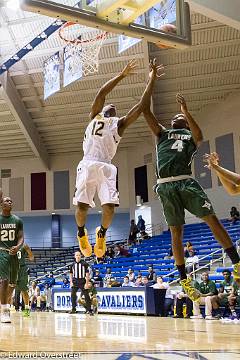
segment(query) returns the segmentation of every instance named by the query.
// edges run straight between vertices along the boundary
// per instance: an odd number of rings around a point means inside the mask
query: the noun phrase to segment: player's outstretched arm
[[[166,130],[158,121],[153,113],[150,109],[147,109],[143,111],[143,112],[145,119],[146,120],[149,127],[154,135],[158,138],[160,137],[162,132],[165,130]]]
[[[115,77],[104,84],[97,94],[92,105],[91,113],[90,114],[90,118],[91,120],[95,118],[97,114],[101,112],[104,106],[106,96],[110,93],[121,80],[130,75],[134,74],[134,70],[136,69],[137,65],[135,60],[131,60],[120,73]]]
[[[118,133],[120,137],[122,137],[124,132],[128,126],[129,126],[138,119],[142,112],[142,105],[139,101],[127,114],[127,115],[119,119],[118,124]]]
[[[182,113],[184,114],[188,123],[190,129],[192,133],[193,139],[197,147],[200,146],[203,140],[203,136],[202,132],[200,128],[196,122],[191,115],[187,108],[186,102],[182,94],[178,93],[176,96],[176,102],[180,104]]]
[[[141,102],[143,106],[143,110],[147,110],[150,109],[151,105],[151,99],[153,91],[155,80],[157,80],[161,78],[161,77],[165,75],[164,71],[164,67],[161,63],[161,65],[157,65],[157,62],[155,57],[152,62],[152,60],[151,59],[149,66],[150,71],[149,74],[149,80],[147,84],[146,88],[142,96],[141,101]]]
[[[164,75],[164,69],[163,65],[158,66],[156,63],[156,59],[154,59],[153,62],[150,62],[150,66],[149,81],[145,91],[142,98],[143,108],[143,113],[148,125],[155,136],[158,137],[162,134],[160,133],[166,129],[157,121],[157,120],[154,114],[152,113],[151,108],[151,100],[154,84],[156,79],[158,79]]]
[[[209,169],[213,169],[216,173],[222,184],[229,195],[235,195],[240,194],[240,175],[224,168],[219,165],[219,158],[218,154],[214,152],[214,153],[209,154],[205,154],[204,159],[205,162],[207,162],[207,165],[206,165]]]
[[[118,132],[120,136],[122,136],[126,128],[136,121],[141,114],[142,112],[146,111],[147,112],[149,108],[150,110],[151,101],[151,97],[155,80],[159,78],[164,75],[164,69],[163,65],[158,66],[156,62],[156,59],[150,62],[150,69],[149,80],[139,103],[134,106],[129,112],[128,114],[119,120],[118,127]]]

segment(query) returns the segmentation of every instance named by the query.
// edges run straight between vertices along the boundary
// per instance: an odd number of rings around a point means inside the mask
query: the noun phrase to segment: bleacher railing
[[[202,256],[204,257],[199,258],[199,263],[206,259],[210,257],[212,257],[212,259],[207,263],[201,266],[197,267],[196,268],[196,264],[193,264],[193,271],[191,272],[190,273],[195,281],[196,277],[196,273],[204,269],[206,269],[206,267],[210,267],[216,262],[222,261],[223,262],[223,266],[225,267],[225,263],[226,255],[223,249],[222,248],[214,251],[209,254]],[[178,270],[175,270],[163,276],[163,278],[168,278],[178,273]],[[180,279],[181,278],[177,278],[170,282],[170,284],[173,284],[179,281]],[[221,255],[221,256],[214,259],[214,255],[218,254],[219,252]]]

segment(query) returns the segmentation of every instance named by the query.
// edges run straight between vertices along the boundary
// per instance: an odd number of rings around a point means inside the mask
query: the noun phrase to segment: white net
[[[66,42],[68,46],[68,51],[70,55],[71,59],[71,70],[73,72],[81,66],[82,66],[83,75],[85,76],[93,74],[98,72],[99,64],[99,54],[103,43],[107,36],[107,33],[102,31],[98,29],[86,27],[78,24],[68,23],[61,28],[59,32],[60,38]]]

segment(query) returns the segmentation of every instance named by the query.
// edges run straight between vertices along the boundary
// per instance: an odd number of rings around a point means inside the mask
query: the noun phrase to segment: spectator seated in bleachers
[[[113,277],[111,268],[109,266],[106,270],[106,273],[103,280],[104,284],[104,287],[107,282],[107,280]]]
[[[63,280],[61,287],[64,288],[70,288],[70,283],[68,278],[66,276]]]
[[[44,283],[49,285],[49,287],[51,287],[55,285],[55,279],[53,273],[54,272],[50,272],[50,273],[46,275],[44,282]]]
[[[187,258],[189,257],[189,251],[194,250],[193,247],[192,243],[189,241],[187,241],[184,247],[184,257]]]
[[[134,282],[130,281],[129,277],[128,276],[124,276],[124,282],[122,283],[122,287],[134,287],[134,285],[135,287]]]
[[[239,219],[240,221],[240,216],[239,212],[236,207],[233,206],[231,209],[230,214],[230,220],[233,226]]]
[[[100,276],[100,271],[97,269],[95,269],[93,275],[92,280],[93,278],[94,284],[97,287],[102,287],[103,285],[103,279],[101,275]]]
[[[229,299],[231,304],[231,300],[233,289],[233,279],[231,275],[231,271],[227,269],[224,269],[222,273],[224,279],[220,284],[219,292],[218,295],[212,296],[211,299],[212,305],[214,310],[218,309],[219,307],[223,307],[225,308],[223,316],[224,315],[229,311]]]
[[[240,315],[239,313],[238,315],[235,308],[240,306],[240,280],[237,281],[233,282],[232,289],[232,290],[228,298],[229,306],[231,312],[230,316],[232,320],[237,319],[239,319]]]
[[[147,277],[150,282],[154,282],[154,284],[157,280],[157,277],[155,272],[153,268],[153,266],[149,266],[148,269],[148,273]]]
[[[186,268],[187,273],[190,274],[192,271],[197,269],[199,265],[199,257],[196,255],[195,254],[194,250],[189,250],[189,258],[188,256],[185,262]]]
[[[162,276],[157,276],[157,282],[153,285],[151,286],[155,289],[166,289],[165,299],[164,304],[164,313],[163,311],[164,316],[168,316],[170,312],[172,316],[173,310],[174,298],[168,282],[164,282]]]
[[[106,259],[113,259],[115,254],[113,248],[112,247],[108,247],[106,252],[105,255]]]
[[[98,306],[97,291],[92,280],[90,280],[89,283],[88,291],[91,303],[91,309],[93,313],[97,313],[98,311]],[[86,303],[84,295],[81,295],[81,296],[78,301],[79,304],[83,306],[86,310],[87,313],[87,310]]]
[[[140,275],[138,275],[134,284],[135,287],[140,287],[144,286],[142,279],[142,276]]]
[[[131,268],[129,268],[128,271],[127,275],[129,279],[130,282],[135,282],[135,274],[133,269]]]
[[[199,291],[201,294],[201,296],[199,300],[195,302],[193,302],[193,313],[194,315],[190,318],[197,319],[202,319],[203,317],[201,313],[200,312],[200,305],[205,305],[205,319],[207,320],[211,320],[215,319],[212,315],[212,304],[211,300],[212,296],[217,295],[218,291],[217,292],[216,284],[211,280],[209,280],[209,276],[207,272],[203,272],[201,276],[202,282],[201,282],[196,286],[195,284],[195,286]]]
[[[126,249],[125,249],[123,245],[119,245],[115,246],[114,250],[115,254],[115,258],[122,257],[129,257],[130,255],[129,251]]]
[[[171,247],[167,256],[164,257],[165,261],[167,259],[174,259],[173,254],[172,247]]]
[[[149,282],[148,277],[147,276],[143,276],[142,279],[143,286],[148,287],[152,285],[152,282]]]

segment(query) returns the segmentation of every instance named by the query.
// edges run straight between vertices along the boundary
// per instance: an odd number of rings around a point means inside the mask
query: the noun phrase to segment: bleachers
[[[168,254],[171,247],[171,236],[169,231],[165,231],[163,234],[156,236],[144,241],[134,249],[132,256],[128,258],[117,258],[107,263],[95,265],[94,268],[98,268],[102,276],[105,275],[107,267],[111,267],[113,276],[117,278],[117,280],[122,281],[127,272],[128,268],[133,268],[136,274],[139,270],[142,275],[147,275],[147,267],[153,265],[153,266],[157,274],[165,276],[170,272],[174,270],[174,260],[164,259]],[[221,253],[220,252],[221,247],[214,237],[208,226],[204,223],[199,223],[195,224],[189,224],[184,226],[184,243],[191,241],[196,252],[200,259],[200,266],[203,266],[211,260],[215,258],[219,258]],[[232,226],[228,220],[222,220],[223,224],[229,233],[234,242],[240,238],[240,224],[238,223]],[[220,251],[215,255],[209,255],[216,250]]]
[[[111,267],[113,276],[117,278],[117,280],[122,281],[127,272],[128,268],[132,267],[136,274],[140,271],[142,275],[146,275],[148,267],[152,265],[157,274],[165,276],[170,272],[174,270],[174,260],[165,258],[169,253],[171,246],[171,236],[169,231],[165,231],[163,234],[156,236],[144,241],[131,250],[131,257],[125,257],[115,258],[102,264],[97,264],[92,267],[99,269],[102,276],[105,276],[107,267]],[[203,266],[211,260],[217,257],[220,257],[220,246],[213,236],[207,225],[203,223],[197,223],[195,224],[189,224],[184,226],[184,243],[190,240],[200,259],[200,266]],[[32,277],[39,277],[44,275],[50,271],[54,271],[58,268],[65,266],[73,261],[73,254],[77,247],[62,249],[41,249],[34,250],[35,258],[36,259],[34,264],[29,263]],[[232,226],[228,220],[221,220],[234,242],[240,238],[240,222]],[[216,255],[209,255],[218,249],[219,251]]]
[[[55,272],[58,268],[65,266],[73,260],[73,253],[78,248],[72,247],[64,249],[63,248],[53,249],[50,248],[46,249],[32,249],[35,257],[34,262],[28,262],[28,266],[30,269],[30,276],[33,278],[38,278],[45,275],[47,273],[53,271]]]

